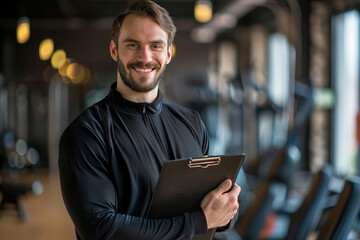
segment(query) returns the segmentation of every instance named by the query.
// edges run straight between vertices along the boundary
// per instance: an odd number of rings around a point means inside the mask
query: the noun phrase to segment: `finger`
[[[234,197],[238,198],[239,195],[241,190],[240,186],[235,183],[234,184],[231,189],[232,190],[229,190],[225,192],[223,192],[223,195],[227,195],[229,197]]]
[[[235,182],[231,191],[233,193],[237,195],[239,195],[241,191],[241,187],[237,184]]]
[[[223,181],[215,190],[215,192],[218,192],[216,193],[221,194],[229,190],[230,190],[230,189],[232,185],[232,181],[229,179],[227,179]]]

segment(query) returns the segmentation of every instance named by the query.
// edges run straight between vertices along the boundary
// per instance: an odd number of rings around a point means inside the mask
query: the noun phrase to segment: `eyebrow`
[[[149,42],[152,44],[162,44],[166,46],[166,42],[161,39],[157,40],[156,40]],[[136,43],[140,43],[140,42],[134,39],[130,38],[127,38],[123,40],[123,43],[127,43],[129,42]]]

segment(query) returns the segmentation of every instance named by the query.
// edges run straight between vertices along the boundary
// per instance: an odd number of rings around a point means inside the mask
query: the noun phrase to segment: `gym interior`
[[[245,153],[246,157],[236,181],[242,190],[239,197],[239,217],[232,231],[216,233],[212,239],[360,239],[360,106],[360,0],[154,0],[169,11],[177,28],[171,60],[160,83],[160,88],[165,98],[199,112],[207,129],[210,140],[210,155],[221,155]],[[63,131],[78,114],[107,95],[111,84],[116,81],[116,64],[110,57],[111,26],[114,17],[128,5],[129,0],[14,0],[5,2],[0,9],[0,239],[9,240],[76,239],[74,227],[63,202],[60,189],[58,168],[59,140]]]

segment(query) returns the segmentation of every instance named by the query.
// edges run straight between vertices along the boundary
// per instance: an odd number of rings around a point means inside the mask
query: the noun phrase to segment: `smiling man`
[[[131,14],[123,19],[120,34],[114,36],[110,46],[110,52],[113,59],[117,61],[118,69],[118,74],[117,90],[121,93],[123,97],[136,102],[153,102],[157,96],[159,83],[166,67],[171,58],[171,47],[167,42],[168,36],[164,29],[160,27],[154,19],[148,17]]]
[[[145,218],[153,195],[162,165],[165,161],[188,157],[200,157],[208,154],[208,135],[198,113],[166,100],[159,89],[159,85],[167,64],[170,62],[172,45],[176,29],[166,10],[150,0],[134,1],[125,11],[114,19],[112,31],[112,39],[110,45],[110,55],[117,64],[117,81],[111,87],[109,94],[102,100],[87,109],[76,118],[63,133],[60,142],[59,166],[61,186],[65,204],[75,226],[77,239],[192,239],[196,234],[205,234],[210,227],[222,230],[232,227],[238,207],[237,201],[240,187],[228,180],[206,195],[196,211],[188,212],[170,218],[156,219]]]

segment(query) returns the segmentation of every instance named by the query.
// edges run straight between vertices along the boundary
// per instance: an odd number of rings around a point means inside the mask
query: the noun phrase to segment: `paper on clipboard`
[[[206,194],[218,187],[221,182],[228,178],[234,183],[245,158],[245,154],[232,155],[212,156],[192,159],[192,158],[168,161],[163,165],[148,214],[149,218],[161,218],[172,217],[187,212],[191,212],[199,209],[202,200]],[[196,235],[193,239],[199,240],[212,239],[215,229],[203,235]]]

